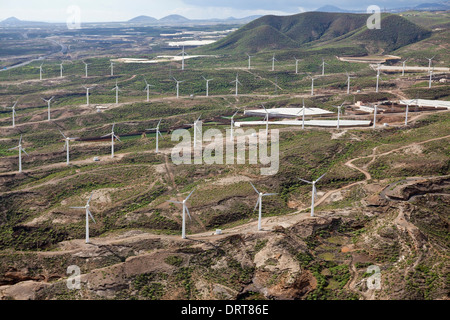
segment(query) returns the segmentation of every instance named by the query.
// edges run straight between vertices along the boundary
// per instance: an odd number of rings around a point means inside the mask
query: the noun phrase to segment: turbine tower
[[[248,70],[252,69],[251,68],[251,58],[254,56],[250,56],[247,52],[248,60]]]
[[[193,126],[194,131],[193,144],[194,149],[196,149],[197,143],[197,130],[200,134],[201,132],[198,126],[198,122],[200,121],[201,114],[197,119],[197,120],[194,121]]]
[[[434,56],[430,58],[425,58],[429,61],[428,70],[429,68],[428,72],[432,71],[431,70],[432,60],[435,56]]]
[[[182,55],[182,70],[184,70],[185,60],[185,50],[183,45],[182,47],[182,51],[176,55],[182,54],[180,55]]]
[[[326,75],[325,74],[325,65],[327,65],[329,64],[325,62],[323,58],[322,59],[322,65],[321,63],[322,69],[322,76]]]
[[[373,125],[373,129],[375,129],[376,125],[376,120],[378,105],[375,105],[374,108],[374,116]]]
[[[312,79],[311,80],[311,96],[315,95],[314,94],[314,81],[316,78],[312,76],[308,75],[308,78]]]
[[[189,198],[195,190],[196,189],[192,190],[190,194],[182,201],[167,200],[167,202],[175,203],[178,204],[182,204],[183,208],[182,215],[182,239],[186,239],[185,225],[186,223],[186,212],[191,220],[193,220],[192,219],[187,206],[186,203]]]
[[[238,84],[241,85],[242,85],[240,81],[238,79],[238,74],[236,74],[236,79],[230,82],[231,83],[236,83],[235,94],[235,96],[238,96]]]
[[[231,119],[230,132],[230,141],[234,141],[234,118],[239,111],[239,110],[237,111],[231,116],[230,121]]]
[[[296,57],[294,57],[295,61],[295,74],[298,74],[298,62],[301,60],[296,58]]]
[[[93,193],[92,192],[85,206],[81,207],[71,207],[69,208],[76,209],[85,209],[86,214],[85,221],[86,234],[85,239],[85,243],[89,243],[89,216],[93,221],[95,224],[96,222],[92,214],[89,209],[90,207],[90,205],[89,204],[92,198]]]
[[[337,108],[338,108],[337,123],[337,128],[339,131],[340,127],[340,119],[341,109],[343,105],[345,102],[345,101],[339,106],[333,106]]]
[[[6,107],[7,109],[11,109],[12,111],[12,126],[14,129],[15,125],[15,120],[16,112],[15,108],[18,102],[17,100],[12,107]]]
[[[254,208],[255,211],[259,204],[258,224],[258,231],[261,231],[262,229],[261,225],[262,213],[262,197],[275,195],[278,193],[265,193],[259,192],[251,182],[250,183],[255,191],[258,195],[258,199]]]
[[[114,64],[111,60],[110,65],[109,67],[111,71],[110,76],[114,76]]]
[[[75,140],[79,138],[73,138],[67,137],[58,129],[61,134],[64,138],[65,140],[65,144],[63,150],[65,147],[66,151],[66,164],[69,165],[69,141],[71,140]]]
[[[18,146],[8,149],[9,151],[11,150],[18,149],[19,151],[19,173],[23,172],[22,171],[22,156],[21,152],[23,151],[27,156],[29,156],[27,152],[26,152],[22,146],[22,134],[20,137]]]
[[[272,55],[274,56],[270,59],[272,62],[272,69],[270,70],[274,71],[274,67],[275,61],[279,61],[275,58],[275,54]]]
[[[416,98],[417,99],[413,99],[408,102],[406,106],[405,115],[405,126],[407,126],[408,117],[409,109],[409,105],[413,103],[415,100],[417,104],[418,103],[418,99]]]
[[[41,99],[46,102],[47,102],[48,106],[48,121],[52,120],[51,119],[50,110],[50,105],[51,101],[54,97],[53,95],[51,98],[47,100],[43,98]]]
[[[155,86],[154,85],[150,85],[144,77],[144,80],[146,84],[146,86],[144,90],[142,91],[146,91],[147,97],[147,102],[149,102],[149,90],[151,86]]]
[[[379,83],[380,78],[381,80],[380,73],[380,64],[377,64],[377,68],[376,83],[376,91],[378,94]]]
[[[326,173],[324,174],[314,181],[309,181],[299,178],[299,180],[300,180],[307,183],[312,184],[312,189],[311,206],[311,217],[315,216],[314,215],[314,201],[317,194],[316,186],[315,185]]]
[[[82,61],[85,66],[85,78],[89,77],[88,76],[88,65],[90,65],[90,63],[86,63],[86,62],[82,60]]]
[[[86,87],[84,86],[82,87],[86,89],[86,104],[89,105],[89,89],[90,91],[91,87]]]
[[[116,81],[116,85],[115,87],[111,89],[111,91],[115,90],[116,92],[116,104],[118,104],[118,92],[121,91],[118,86],[117,79]]]
[[[268,132],[269,118],[269,113],[265,107],[264,105],[260,105],[263,107],[266,114],[265,118],[264,119],[266,122],[266,136],[268,136]]]
[[[109,136],[111,136],[111,158],[114,158],[114,139],[118,139],[116,140],[121,141],[118,136],[116,136],[114,131],[115,123],[114,123],[112,127],[111,133],[110,133],[106,135],[102,136],[102,138]]]
[[[351,93],[350,92],[350,79],[354,78],[355,77],[351,77],[348,73],[349,72],[346,72],[347,78],[347,83],[346,81],[347,87],[347,94]]]
[[[159,153],[159,137],[160,135],[162,139],[163,137],[159,129],[160,124],[162,120],[163,119],[160,119],[156,127],[155,128],[145,129],[148,130],[155,130],[156,136],[156,148],[155,152],[158,153]]]
[[[405,67],[406,63],[409,59],[405,59],[407,60],[402,61],[402,76],[404,76],[405,71]]]
[[[431,88],[432,81],[432,77],[434,69],[434,66],[431,71],[430,69],[429,76],[429,83],[428,88]]]
[[[185,81],[186,80],[180,81],[179,81],[173,77],[173,78],[176,83],[176,97],[179,98],[179,84]]]
[[[215,80],[213,79],[206,79],[203,75],[202,77],[206,82],[206,97],[210,96],[209,95],[209,81]]]
[[[42,80],[43,69],[42,68],[43,63],[39,66],[40,76],[40,80]]]
[[[64,71],[63,63],[60,63],[60,78],[64,77],[63,76],[63,69]]]

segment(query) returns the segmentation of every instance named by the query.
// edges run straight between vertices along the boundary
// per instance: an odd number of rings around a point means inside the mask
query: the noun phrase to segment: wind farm
[[[447,12],[382,13],[382,30],[366,29],[367,14],[311,11],[287,16],[266,15],[239,22],[231,19],[224,22],[186,21],[177,16],[155,21],[142,17],[132,22],[83,24],[83,31],[68,31],[65,26],[6,25],[0,29],[0,42],[17,51],[0,50],[0,260],[0,299],[71,300],[316,300],[447,299],[446,280],[447,240],[450,172],[448,167],[450,107]],[[69,290],[66,285],[70,264],[82,267],[81,290]],[[367,286],[372,264],[381,267],[382,290]],[[267,168],[277,168],[270,174],[261,173]],[[300,30],[311,30],[308,38]]]

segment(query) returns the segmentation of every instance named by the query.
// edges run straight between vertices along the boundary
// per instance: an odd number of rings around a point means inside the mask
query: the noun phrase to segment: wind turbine
[[[48,106],[48,121],[52,120],[51,119],[50,112],[50,105],[51,101],[54,97],[53,95],[51,98],[47,100],[43,98],[41,99],[46,102],[47,102]]]
[[[75,140],[79,138],[73,138],[67,137],[58,129],[61,134],[64,138],[65,139],[65,143],[64,148],[66,148],[66,162],[68,166],[69,164],[69,141],[71,140]]]
[[[312,184],[312,190],[311,207],[311,217],[314,216],[314,202],[317,192],[315,184],[323,177],[326,173],[324,174],[314,181],[309,181],[299,178],[299,180],[300,180],[307,183]]]
[[[259,192],[251,182],[250,183],[255,191],[258,195],[258,199],[254,208],[255,211],[259,204],[258,224],[258,231],[261,231],[262,229],[261,225],[262,213],[262,197],[265,196],[270,196],[278,194],[276,193],[265,193]]]
[[[412,99],[408,104],[407,102],[405,113],[405,126],[407,126],[408,116],[409,109],[409,105],[413,103],[413,101],[416,101],[417,104],[418,100],[416,97],[416,99]]]
[[[149,89],[151,86],[155,86],[154,85],[150,85],[144,77],[144,80],[146,84],[146,86],[144,90],[142,91],[146,91],[147,95],[147,103],[149,100]]]
[[[302,111],[302,129],[304,129],[305,115],[305,111],[306,107],[305,109],[304,99],[302,99],[303,106]]]
[[[296,57],[294,57],[295,61],[295,73],[298,74],[298,62],[301,60],[296,58]]]
[[[238,96],[238,84],[241,85],[242,85],[240,81],[238,79],[238,74],[236,74],[236,79],[230,82],[230,83],[234,83],[234,82],[236,83],[235,96]]]
[[[96,224],[96,222],[92,214],[89,209],[90,207],[90,205],[89,204],[92,198],[93,193],[92,192],[85,206],[81,207],[71,207],[69,208],[78,209],[85,209],[86,213],[86,219],[85,217],[86,223],[85,222],[86,229],[85,243],[89,243],[89,216]]]
[[[116,136],[114,132],[115,122],[112,127],[112,132],[106,135],[102,136],[102,138],[104,137],[111,136],[111,158],[114,158],[114,139],[118,139],[116,140],[121,141],[118,136]]]
[[[111,69],[111,71],[110,76],[114,76],[114,64],[111,60],[109,68]]]
[[[375,105],[374,108],[374,116],[373,125],[373,129],[375,129],[376,125],[376,120],[378,105]]]
[[[179,84],[185,81],[186,80],[180,81],[179,81],[173,77],[173,78],[176,82],[176,90],[177,94],[176,95],[178,99],[179,97]]]
[[[197,120],[194,121],[193,126],[194,131],[193,144],[194,149],[195,149],[197,144],[196,145],[197,139],[197,130],[200,134],[201,132],[198,126],[198,122],[200,121],[201,114],[197,119]]]
[[[266,115],[264,119],[266,122],[266,136],[268,136],[268,132],[269,118],[269,113],[265,107],[264,105],[260,105],[264,108],[264,110],[266,113]]]
[[[88,87],[82,86],[86,89],[86,104],[89,105],[89,90],[92,88]]]
[[[234,141],[234,118],[239,111],[239,110],[237,111],[231,116],[230,121],[231,119],[230,132],[230,141]]]
[[[213,79],[206,79],[203,75],[202,77],[206,82],[206,95],[208,98],[209,94],[209,81],[215,80]]]
[[[192,220],[191,216],[187,207],[186,202],[195,190],[196,189],[192,190],[190,194],[182,201],[167,200],[167,202],[182,204],[183,208],[182,215],[182,238],[185,239],[186,239],[185,229],[186,219],[186,212],[191,220]]]
[[[429,83],[428,88],[431,88],[432,80],[432,76],[434,68],[433,66],[432,70],[429,71]]]
[[[272,55],[274,56],[270,59],[272,62],[272,71],[274,71],[274,65],[275,61],[279,61],[275,58],[275,54]]]
[[[116,104],[118,104],[118,92],[121,91],[118,86],[117,79],[116,81],[116,85],[115,87],[111,89],[111,91],[115,90],[116,92]]]
[[[248,60],[248,70],[252,69],[251,68],[251,58],[254,56],[250,56],[247,52]]]
[[[18,149],[19,151],[19,173],[23,172],[22,171],[22,157],[21,153],[23,150],[28,157],[28,154],[24,149],[22,146],[22,134],[20,137],[18,146],[9,149],[7,150],[11,150]]]
[[[185,57],[184,59],[185,53],[184,46],[182,46],[182,50],[179,54],[178,52],[178,56],[180,53],[182,56],[182,70],[184,70],[184,63]]]
[[[429,67],[428,65],[429,71],[428,69],[429,73],[431,71],[432,59],[436,56],[432,56],[434,57],[428,58],[425,59],[429,60]]]
[[[349,94],[350,90],[350,79],[354,78],[355,77],[351,77],[348,73],[349,72],[346,72],[347,78],[347,83],[346,81],[347,87],[347,94]]]
[[[64,77],[63,76],[63,69],[64,71],[63,63],[60,63],[60,78]]]
[[[12,126],[14,129],[15,125],[15,120],[16,112],[15,108],[18,102],[17,100],[12,107],[6,107],[7,109],[11,109],[12,111]]]
[[[163,137],[159,129],[160,124],[162,120],[163,119],[160,119],[156,127],[155,128],[145,129],[148,130],[155,130],[156,134],[156,148],[155,152],[158,153],[159,153],[159,137],[157,136],[161,136],[162,139]]]
[[[322,76],[326,75],[325,74],[325,65],[327,65],[329,64],[325,62],[323,58],[322,59],[322,65],[321,63],[322,69]]]
[[[40,80],[42,80],[42,74],[43,72],[42,67],[43,63],[39,66],[40,74]]]
[[[82,60],[83,64],[84,62],[85,68],[85,76],[87,79],[88,75],[88,65],[90,65],[90,63],[86,63],[86,62]]]
[[[308,78],[312,79],[311,80],[311,96],[315,95],[314,94],[314,81],[316,78],[312,76],[308,75],[307,74]]]
[[[380,64],[377,64],[377,68],[376,83],[376,91],[378,94],[379,83],[380,78],[381,80],[380,73]]]
[[[338,108],[337,124],[337,128],[339,131],[340,125],[340,119],[341,109],[343,105],[345,102],[345,101],[339,106],[333,106]]]
[[[407,60],[402,61],[402,76],[404,76],[405,71],[405,67],[406,63],[409,59],[405,59]]]

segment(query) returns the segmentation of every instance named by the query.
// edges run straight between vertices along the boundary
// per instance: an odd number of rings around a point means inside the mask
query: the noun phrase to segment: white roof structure
[[[270,116],[271,117],[297,117],[302,116],[303,112],[303,107],[301,108],[278,108],[266,109]],[[320,108],[311,108],[305,107],[305,116],[319,115],[330,114],[334,113]],[[243,115],[254,116],[265,116],[267,112],[263,109],[253,109],[251,110],[245,110]]]
[[[337,127],[337,120],[305,120],[305,126],[328,127]],[[348,127],[369,126],[372,121],[364,120],[342,120],[342,118],[339,122],[339,127]],[[302,126],[302,120],[283,120],[281,121],[269,121],[268,123],[271,125],[281,125]],[[266,121],[242,121],[240,122],[235,122],[234,124],[236,127],[262,125],[266,125]]]
[[[434,100],[419,99],[415,100],[416,99],[413,99],[409,100],[400,100],[399,103],[405,105],[407,104],[412,105],[422,106],[429,107],[442,107],[446,108],[450,110],[450,101]]]

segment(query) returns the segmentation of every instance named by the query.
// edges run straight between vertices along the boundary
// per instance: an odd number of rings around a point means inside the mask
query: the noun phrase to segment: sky
[[[317,0],[313,1],[307,0],[163,0],[38,0],[0,0],[0,21],[12,16],[22,20],[56,22],[65,22],[75,12],[67,10],[72,6],[78,7],[81,22],[125,21],[140,15],[147,15],[158,19],[171,14],[179,14],[191,19],[220,18],[227,18],[232,16],[238,18],[254,15],[263,15],[267,14],[284,15],[294,14],[306,11],[312,11],[324,5],[332,5],[346,9],[364,9],[371,5],[377,5],[381,8],[394,8],[414,5],[427,2],[439,2],[430,0]]]

